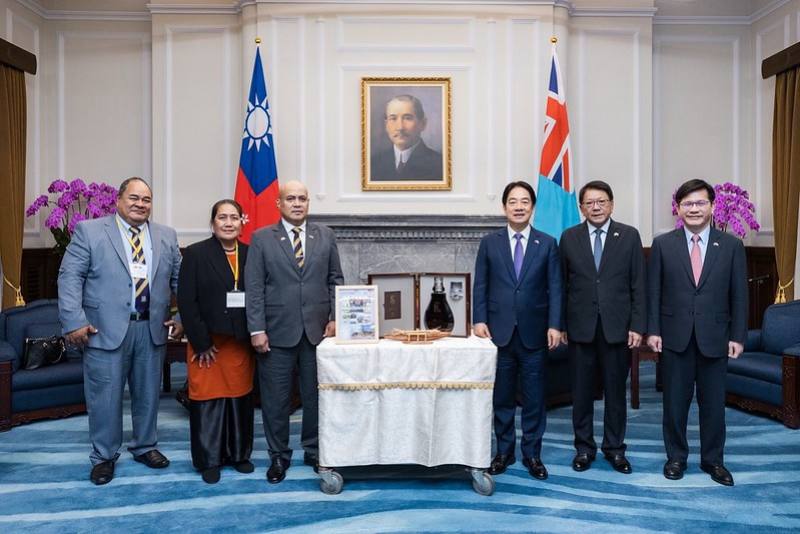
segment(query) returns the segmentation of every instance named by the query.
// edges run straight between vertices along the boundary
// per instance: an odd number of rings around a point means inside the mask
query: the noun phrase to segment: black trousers
[[[586,453],[592,456],[596,456],[597,446],[594,438],[593,417],[594,400],[598,375],[602,376],[604,399],[604,417],[602,451],[606,454],[623,454],[626,448],[624,441],[627,417],[626,404],[626,385],[630,364],[630,350],[625,342],[611,344],[606,341],[602,328],[601,318],[598,316],[594,340],[589,343],[577,343],[570,340],[569,344],[573,408],[572,417],[574,433],[574,444],[578,453]]]
[[[699,411],[699,420],[701,451],[701,462],[714,465],[723,465],[723,452],[726,434],[725,421],[725,386],[728,360],[727,355],[712,358],[704,356],[698,348],[694,333],[685,352],[679,353],[664,349],[661,356],[663,376],[663,434],[668,460],[686,462],[689,450],[687,436],[687,426],[688,414],[696,386]]]
[[[201,471],[214,467],[242,462],[250,459],[253,447],[254,411],[252,393],[236,398],[224,398],[201,401],[192,400],[190,404],[190,427],[192,462],[195,468]]]
[[[284,347],[270,346],[271,350],[264,354],[257,354],[257,361],[261,398],[262,418],[270,457],[280,456],[287,461],[291,459],[292,451],[289,447],[289,433],[290,405],[293,381],[293,370],[296,365],[299,372],[299,380],[303,414],[301,437],[301,444],[307,454],[318,456],[318,390],[316,356],[316,347],[303,335],[299,343],[293,347]]]

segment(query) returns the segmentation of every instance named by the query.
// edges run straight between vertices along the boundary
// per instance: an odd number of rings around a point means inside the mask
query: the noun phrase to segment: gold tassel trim
[[[486,390],[491,390],[494,386],[494,382],[447,382],[436,381],[432,382],[397,382],[375,383],[332,384],[319,384],[318,389],[323,390],[358,391],[396,389],[433,389],[456,390],[469,390],[473,389]]]
[[[21,287],[16,286],[11,283],[4,274],[3,278],[6,284],[14,290],[16,294],[15,302],[15,306],[25,306],[25,301],[22,296]]]
[[[794,283],[794,279],[793,278],[784,285],[779,282],[775,300],[776,305],[777,304],[786,302],[786,294],[785,290]]]

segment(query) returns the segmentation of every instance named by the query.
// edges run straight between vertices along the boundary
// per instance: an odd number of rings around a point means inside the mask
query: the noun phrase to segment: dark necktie
[[[402,173],[406,164],[401,158],[400,160],[396,167],[396,172],[398,175]]]
[[[595,233],[594,248],[593,252],[594,256],[594,263],[597,271],[599,272],[599,267],[601,262],[602,252],[602,241],[601,237],[603,230],[598,228],[593,232]]]
[[[304,265],[304,254],[300,237],[301,233],[301,227],[296,227],[292,229],[294,235],[292,244],[296,261],[299,268],[302,268]]]
[[[148,311],[149,307],[149,286],[147,277],[135,278],[135,308],[138,313],[144,313]],[[129,230],[132,237],[131,242],[133,263],[146,264],[141,237],[141,228],[131,226]]]
[[[515,233],[513,237],[517,240],[515,245],[513,263],[514,261],[514,267],[517,279],[519,280],[520,275],[524,257],[524,251],[522,243],[522,237],[523,237],[521,233]]]

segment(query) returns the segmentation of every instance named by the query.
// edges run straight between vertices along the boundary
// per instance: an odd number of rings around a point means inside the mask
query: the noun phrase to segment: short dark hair
[[[390,102],[397,100],[398,101],[411,102],[413,105],[415,114],[417,119],[421,120],[425,118],[425,113],[421,101],[417,98],[411,95],[405,94],[401,94],[393,97],[388,101],[384,107],[384,119],[388,118],[385,111],[388,106]]]
[[[511,191],[515,188],[520,187],[526,190],[530,195],[532,203],[535,207],[536,201],[536,195],[532,186],[528,182],[522,181],[513,181],[506,185],[502,195],[502,202],[505,207],[509,195]]]
[[[590,189],[599,190],[605,192],[610,200],[613,201],[614,199],[613,192],[609,184],[604,181],[600,180],[595,180],[589,182],[582,187],[579,192],[579,202],[583,204],[584,195],[586,191]]]
[[[675,200],[677,204],[680,204],[683,199],[690,194],[696,191],[705,190],[707,193],[709,201],[713,203],[715,199],[715,192],[713,187],[705,181],[700,179],[692,179],[681,184],[675,192]]]
[[[233,206],[237,211],[240,218],[243,214],[243,210],[240,204],[236,200],[230,199],[223,199],[214,203],[211,210],[211,222],[215,219],[220,207],[227,204]]]
[[[118,192],[118,198],[122,197],[129,184],[134,181],[138,181],[144,184],[149,189],[152,195],[152,190],[149,184],[142,178],[134,176],[126,179],[121,183]]]

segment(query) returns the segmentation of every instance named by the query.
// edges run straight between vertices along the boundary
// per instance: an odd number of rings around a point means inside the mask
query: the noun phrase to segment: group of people
[[[211,209],[211,237],[179,251],[175,230],[151,221],[152,191],[145,181],[134,176],[119,187],[116,214],[78,223],[59,270],[59,314],[67,342],[84,348],[84,383],[92,447],[90,481],[99,485],[111,482],[122,443],[122,403],[126,383],[130,391],[133,435],[128,449],[135,460],[155,469],[168,467],[169,461],[157,448],[156,424],[162,363],[168,336],[188,338],[187,354],[192,462],[206,483],[217,483],[225,465],[244,473],[253,472],[254,376],[258,379],[262,419],[271,461],[265,477],[271,484],[283,481],[290,466],[289,421],[294,372],[298,373],[303,412],[301,439],[305,464],[318,468],[318,409],[316,345],[335,334],[334,311],[335,287],[344,283],[335,236],[329,228],[308,222],[308,188],[294,180],[281,185],[278,202],[281,222],[255,232],[249,247],[238,240],[244,219],[241,206],[233,199],[218,200]],[[544,401],[544,361],[547,351],[566,343],[570,352],[575,454],[572,466],[577,472],[589,469],[598,451],[592,430],[596,377],[601,376],[606,399],[602,452],[617,472],[633,472],[625,453],[626,400],[625,387],[632,349],[644,341],[662,356],[664,392],[663,427],[667,458],[663,473],[668,479],[682,478],[688,456],[687,417],[696,384],[700,409],[701,466],[717,483],[733,485],[733,478],[724,465],[724,387],[727,358],[740,355],[746,334],[746,274],[743,243],[710,227],[715,191],[708,183],[693,179],[677,189],[676,200],[683,227],[654,239],[647,269],[638,230],[611,219],[614,204],[612,188],[603,181],[591,181],[580,190],[579,203],[586,221],[564,232],[560,243],[529,225],[537,197],[528,182],[510,182],[501,196],[508,226],[483,238],[476,258],[473,311],[474,335],[491,339],[499,349],[493,401],[497,451],[488,472],[498,475],[515,462],[517,388],[521,393],[522,457],[527,470],[538,480],[549,476],[540,454],[546,421]],[[178,314],[171,317],[171,296],[176,294]]]
[[[676,189],[675,200],[682,227],[654,238],[647,264],[638,230],[611,219],[615,201],[611,187],[603,181],[590,181],[579,191],[579,205],[585,221],[564,231],[559,242],[529,225],[537,197],[528,182],[510,182],[501,196],[508,226],[482,238],[476,259],[473,309],[474,335],[492,339],[499,349],[493,400],[497,451],[488,472],[499,475],[515,462],[517,385],[521,393],[521,449],[524,465],[532,477],[542,480],[549,476],[540,456],[546,421],[544,398],[546,352],[567,343],[570,363],[575,454],[571,466],[576,471],[589,470],[597,454],[593,425],[593,407],[598,377],[603,382],[604,406],[602,453],[616,472],[630,474],[633,468],[625,454],[626,408],[625,386],[630,365],[630,351],[645,340],[650,349],[659,353],[663,369],[663,435],[667,459],[662,472],[667,479],[682,479],[688,459],[687,418],[696,387],[699,408],[701,469],[719,484],[733,486],[733,477],[724,464],[725,422],[724,406],[727,359],[740,356],[747,333],[747,291],[745,253],[742,241],[711,226],[715,195],[714,188],[703,180],[689,180]]]

